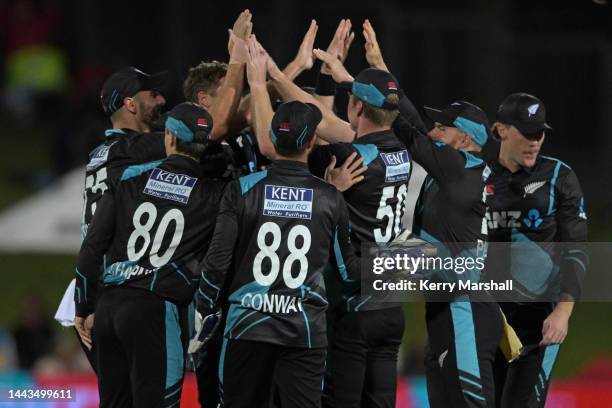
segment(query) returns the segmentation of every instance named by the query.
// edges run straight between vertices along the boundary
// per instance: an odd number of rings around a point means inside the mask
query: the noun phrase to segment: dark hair
[[[205,150],[207,145],[202,143],[187,142],[177,138],[176,150],[181,153],[185,154],[198,160],[200,159]]]
[[[278,146],[279,145],[274,145],[275,151],[280,155],[291,158],[297,157],[299,156],[306,150],[308,143],[307,143],[303,145],[302,146],[288,149],[289,148]]]
[[[380,108],[367,103],[363,101],[363,115],[372,122],[376,125],[381,126],[391,126],[397,117],[399,113],[398,109],[391,110]],[[385,102],[396,105],[399,105],[399,96],[396,94],[390,94],[385,98]]]
[[[219,85],[219,80],[227,74],[228,64],[214,60],[211,62],[202,62],[196,66],[189,69],[188,74],[183,84],[183,93],[185,98],[189,101],[197,103],[197,95],[199,91],[204,91],[212,95],[215,93]]]

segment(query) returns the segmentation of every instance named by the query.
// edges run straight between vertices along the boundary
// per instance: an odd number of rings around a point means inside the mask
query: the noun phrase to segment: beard
[[[153,130],[159,128],[160,124],[162,105],[155,105],[155,106],[148,108],[144,106],[141,106],[143,113],[142,121],[149,127]]]

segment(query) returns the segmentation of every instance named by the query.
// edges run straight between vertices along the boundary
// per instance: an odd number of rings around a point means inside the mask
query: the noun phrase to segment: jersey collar
[[[105,137],[110,137],[122,135],[126,135],[131,132],[135,132],[133,130],[129,129],[122,129],[113,128],[105,130],[104,135],[105,133]]]

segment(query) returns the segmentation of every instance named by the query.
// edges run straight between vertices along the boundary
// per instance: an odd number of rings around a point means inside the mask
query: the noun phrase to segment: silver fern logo
[[[527,184],[524,188],[524,193],[523,198],[525,198],[525,196],[529,194],[533,194],[540,188],[546,184],[546,181],[536,181],[538,182],[534,182]]]
[[[528,108],[529,115],[527,116],[532,117],[530,116],[535,115],[539,107],[539,104],[532,104],[534,105],[530,105]]]

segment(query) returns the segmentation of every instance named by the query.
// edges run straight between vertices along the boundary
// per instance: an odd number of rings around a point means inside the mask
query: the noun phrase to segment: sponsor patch
[[[408,180],[410,169],[410,161],[407,150],[400,151],[389,153],[379,153],[386,167],[386,173],[385,182],[392,182]]]
[[[288,218],[311,219],[312,214],[313,196],[313,189],[269,185],[265,185],[265,197],[263,215],[278,217]]]
[[[90,160],[86,166],[86,170],[89,171],[93,170],[103,165],[107,162],[110,149],[116,142],[111,143],[113,144],[107,145],[101,145],[92,151],[90,155]]]
[[[196,178],[181,174],[175,174],[155,167],[150,175],[144,190],[144,193],[149,195],[182,203],[187,205],[192,190],[198,179]]]

